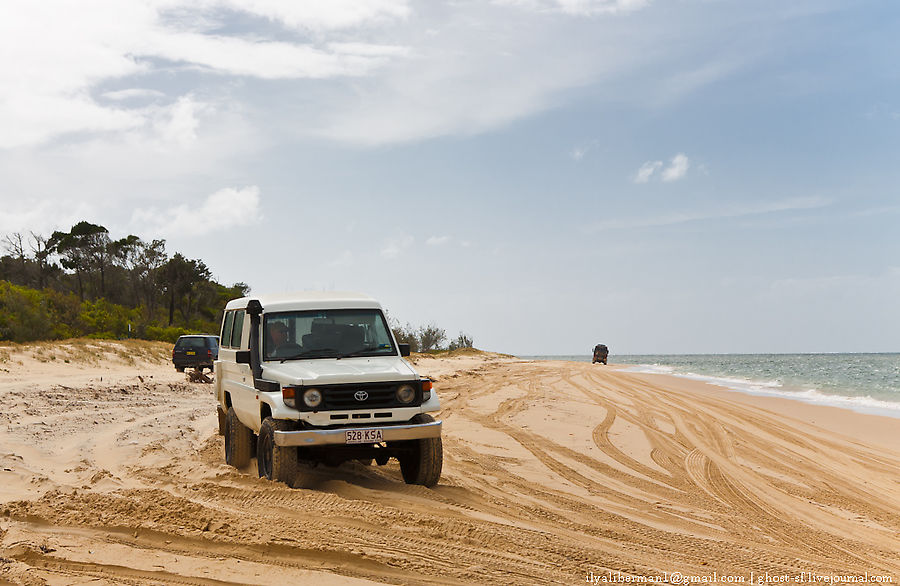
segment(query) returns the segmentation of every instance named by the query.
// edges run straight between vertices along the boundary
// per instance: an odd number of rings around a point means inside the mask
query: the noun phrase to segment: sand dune
[[[443,405],[445,464],[441,483],[433,489],[404,485],[395,461],[383,467],[356,464],[308,471],[302,490],[256,478],[255,465],[241,472],[224,465],[210,385],[188,383],[167,364],[168,348],[157,346],[133,363],[107,343],[84,352],[49,346],[40,351],[19,347],[0,355],[0,581],[27,584],[221,584],[225,583],[568,584],[635,578],[677,581],[679,575],[717,581],[783,576],[811,582],[816,576],[879,575],[900,579],[900,420],[732,394],[698,383],[663,376],[630,374],[584,363],[525,362],[497,357],[421,358],[416,368],[435,377]]]

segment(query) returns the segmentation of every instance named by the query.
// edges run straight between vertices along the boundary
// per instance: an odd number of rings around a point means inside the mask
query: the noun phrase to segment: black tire
[[[398,457],[403,478],[406,483],[432,487],[438,483],[442,469],[442,442],[441,437],[435,438],[425,438],[406,442],[411,449]],[[429,414],[419,414],[412,419],[410,423],[429,423],[435,421]]]
[[[268,417],[262,422],[257,443],[257,460],[259,476],[275,481],[284,482],[291,487],[297,474],[298,468],[297,447],[276,446],[274,439],[274,431],[288,431],[292,428],[289,422]]]
[[[182,374],[185,370],[185,367],[176,367],[176,371],[178,372],[182,372]]]
[[[218,429],[218,434],[224,436],[226,432],[226,414],[219,405],[217,407]]]
[[[245,466],[249,463],[251,456],[253,433],[239,421],[232,406],[227,412],[225,426],[225,459],[226,463],[237,468],[241,468]]]

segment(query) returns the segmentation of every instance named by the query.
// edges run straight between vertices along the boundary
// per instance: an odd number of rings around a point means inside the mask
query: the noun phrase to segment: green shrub
[[[111,303],[103,298],[93,301],[84,301],[81,305],[80,319],[85,325],[85,334],[93,338],[114,339],[127,337],[129,333],[129,324],[134,322],[140,317],[139,310],[130,310],[120,305]]]
[[[0,340],[23,342],[54,338],[53,322],[51,313],[44,297],[40,291],[14,285],[4,281],[0,281]]]
[[[168,342],[175,343],[180,336],[192,333],[191,330],[181,327],[171,327],[145,326],[143,336],[145,339]]]

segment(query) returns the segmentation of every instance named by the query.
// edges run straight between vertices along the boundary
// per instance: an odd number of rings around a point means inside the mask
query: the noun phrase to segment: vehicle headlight
[[[431,380],[423,380],[422,382],[423,398],[423,402],[427,402],[431,398],[431,394],[433,383]]]
[[[407,404],[412,403],[415,398],[415,389],[410,385],[402,385],[397,389],[396,394],[397,399],[400,403]]]
[[[323,398],[321,391],[314,388],[312,388],[305,391],[303,395],[303,400],[306,405],[313,408],[321,405]]]

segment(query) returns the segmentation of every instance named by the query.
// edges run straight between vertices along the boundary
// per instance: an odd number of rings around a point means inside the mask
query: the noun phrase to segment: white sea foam
[[[625,372],[652,374],[674,374],[674,367],[656,364],[650,365],[636,365],[622,370]]]
[[[882,400],[867,396],[854,397],[822,393],[817,389],[800,389],[794,390],[784,389],[780,380],[757,381],[738,378],[709,376],[690,373],[679,373],[672,367],[653,364],[651,365],[638,365],[622,370],[626,372],[656,374],[666,374],[709,383],[733,391],[759,396],[785,398],[812,404],[843,408],[862,413],[881,415],[900,418],[900,403]]]

